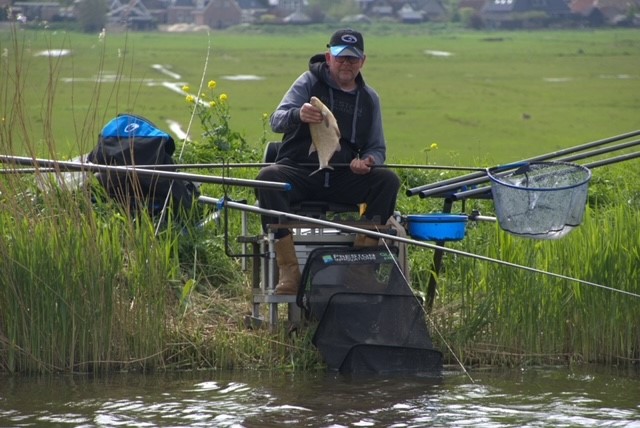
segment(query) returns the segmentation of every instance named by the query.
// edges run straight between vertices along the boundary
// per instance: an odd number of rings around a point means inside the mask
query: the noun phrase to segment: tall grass
[[[607,203],[588,206],[583,224],[559,241],[541,241],[517,237],[500,230],[499,225],[483,225],[471,230],[461,249],[469,252],[601,285],[600,287],[465,257],[446,257],[433,317],[446,338],[467,362],[522,365],[536,363],[597,362],[609,364],[637,363],[640,359],[640,241],[637,235],[640,220],[637,214],[640,203],[637,181],[640,165],[637,161],[612,167],[610,171],[594,171],[595,182],[591,191],[593,195],[601,191],[598,181],[608,182],[607,178],[626,177],[617,187],[608,189]],[[422,257],[413,263],[430,263]],[[624,294],[616,291],[621,290],[632,294]]]
[[[133,223],[125,215],[112,215],[96,221],[86,195],[62,191],[49,194],[35,193],[21,199],[16,190],[29,191],[28,187],[15,188],[11,180],[2,180],[3,209],[0,213],[2,237],[0,250],[3,275],[0,279],[0,298],[2,335],[1,356],[8,371],[74,371],[103,370],[116,361],[126,365],[133,356],[150,358],[150,365],[158,364],[164,336],[165,283],[171,276],[171,261],[160,246],[152,244],[153,232],[145,229],[143,220]],[[135,347],[130,341],[135,337]]]

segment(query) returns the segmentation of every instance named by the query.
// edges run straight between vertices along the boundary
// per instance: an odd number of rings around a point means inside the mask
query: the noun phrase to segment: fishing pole
[[[640,145],[640,140],[635,140],[623,143],[612,146],[602,148],[566,157],[558,158],[558,160],[563,161],[573,161],[580,160],[596,156],[603,154],[608,154],[620,150]]]
[[[25,174],[46,173],[54,173],[59,171],[53,168],[0,168],[0,173],[5,174]]]
[[[598,167],[620,162],[640,157],[640,152],[633,152],[627,154],[619,155],[615,157],[600,160],[584,165],[585,166],[592,169]]]
[[[0,162],[12,164],[36,166],[41,165],[47,168],[54,168],[75,171],[135,173],[141,175],[148,175],[163,178],[178,180],[185,180],[194,182],[218,184],[287,191],[291,190],[291,184],[289,183],[223,177],[168,171],[161,171],[124,166],[102,165],[90,163],[82,163],[67,161],[61,161],[4,155],[0,155]]]
[[[473,185],[484,183],[491,180],[487,175],[482,175],[478,177],[468,180],[455,182],[451,182],[453,180],[446,180],[422,186],[423,190],[418,194],[422,198],[437,196],[441,196],[449,191],[459,189]],[[623,143],[612,147],[599,149],[587,152],[559,158],[554,161],[571,162],[615,151],[640,145],[640,140],[634,140],[634,141]],[[527,163],[524,161],[497,167],[497,170],[509,170]],[[618,161],[627,160],[621,157]]]
[[[599,288],[635,297],[640,298],[640,294],[635,293],[560,274],[546,271],[518,264],[471,253],[426,242],[383,233],[353,226],[305,216],[275,210],[271,210],[218,198],[209,197],[201,195],[198,200],[204,203],[214,205],[220,208],[229,207],[249,212],[277,217],[282,216],[295,220],[350,232],[357,233],[380,239],[387,239],[398,242],[441,251],[472,258],[549,276]]]
[[[152,168],[162,170],[185,169],[203,169],[226,168],[261,168],[278,164],[276,163],[205,163],[201,164],[178,164],[156,165],[140,165],[135,167],[142,168]],[[417,169],[450,170],[473,171],[484,171],[486,168],[476,167],[457,166],[435,165],[423,165],[401,164],[380,164],[378,165],[372,165],[371,168]],[[330,166],[334,168],[345,168],[350,167],[350,163],[332,163]],[[318,163],[298,163],[297,166],[304,167],[318,167]]]
[[[582,165],[587,168],[591,169],[624,161],[640,157],[640,152],[632,152],[634,153],[625,154],[610,158],[596,161]],[[489,194],[491,191],[491,186],[483,186],[483,187],[457,192],[448,196],[452,200],[462,200],[474,196],[481,195],[485,193]]]
[[[640,135],[640,130],[630,132],[572,147],[541,155],[515,162],[513,164],[547,160],[557,157],[581,151],[591,148],[596,147]],[[439,184],[444,186],[450,184],[470,180],[484,176],[484,172],[477,171],[479,172],[472,173],[442,181],[438,183],[433,183],[412,188],[406,191],[406,196],[413,196],[419,194],[423,191],[435,187]]]

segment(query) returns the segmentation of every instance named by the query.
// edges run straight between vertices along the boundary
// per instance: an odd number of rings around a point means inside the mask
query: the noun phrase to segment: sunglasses
[[[334,56],[335,61],[341,64],[347,62],[350,64],[355,64],[362,60],[361,59],[357,57],[351,56],[337,56],[339,57]]]

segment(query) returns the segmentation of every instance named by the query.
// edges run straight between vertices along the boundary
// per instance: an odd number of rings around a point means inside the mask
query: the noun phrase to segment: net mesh
[[[591,177],[591,172],[583,166],[565,162],[533,162],[524,165],[512,172],[501,174],[495,169],[488,169],[497,220],[502,229],[513,234],[541,239],[559,239],[581,224],[588,195],[588,183]]]
[[[310,319],[317,321],[317,328],[312,340],[330,369],[348,373],[383,372],[437,372],[442,367],[442,354],[433,347],[421,301],[406,283],[397,263],[397,248],[373,247],[358,249],[339,247],[320,247],[310,253],[303,274],[303,285],[300,289],[298,302]]]

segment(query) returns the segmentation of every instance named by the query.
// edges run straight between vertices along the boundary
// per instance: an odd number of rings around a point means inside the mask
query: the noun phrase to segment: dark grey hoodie
[[[386,158],[386,145],[384,137],[379,96],[375,90],[366,85],[361,74],[356,77],[357,89],[352,92],[343,92],[331,78],[324,54],[317,54],[310,59],[309,70],[300,75],[286,93],[270,119],[272,130],[277,133],[283,133],[283,144],[278,153],[277,162],[318,163],[317,152],[309,154],[311,138],[308,124],[300,121],[300,110],[302,105],[310,100],[311,96],[316,96],[331,110],[338,122],[341,134],[341,150],[335,153],[329,163],[348,163],[357,156],[364,158],[370,155],[374,158],[376,164],[383,164]]]

